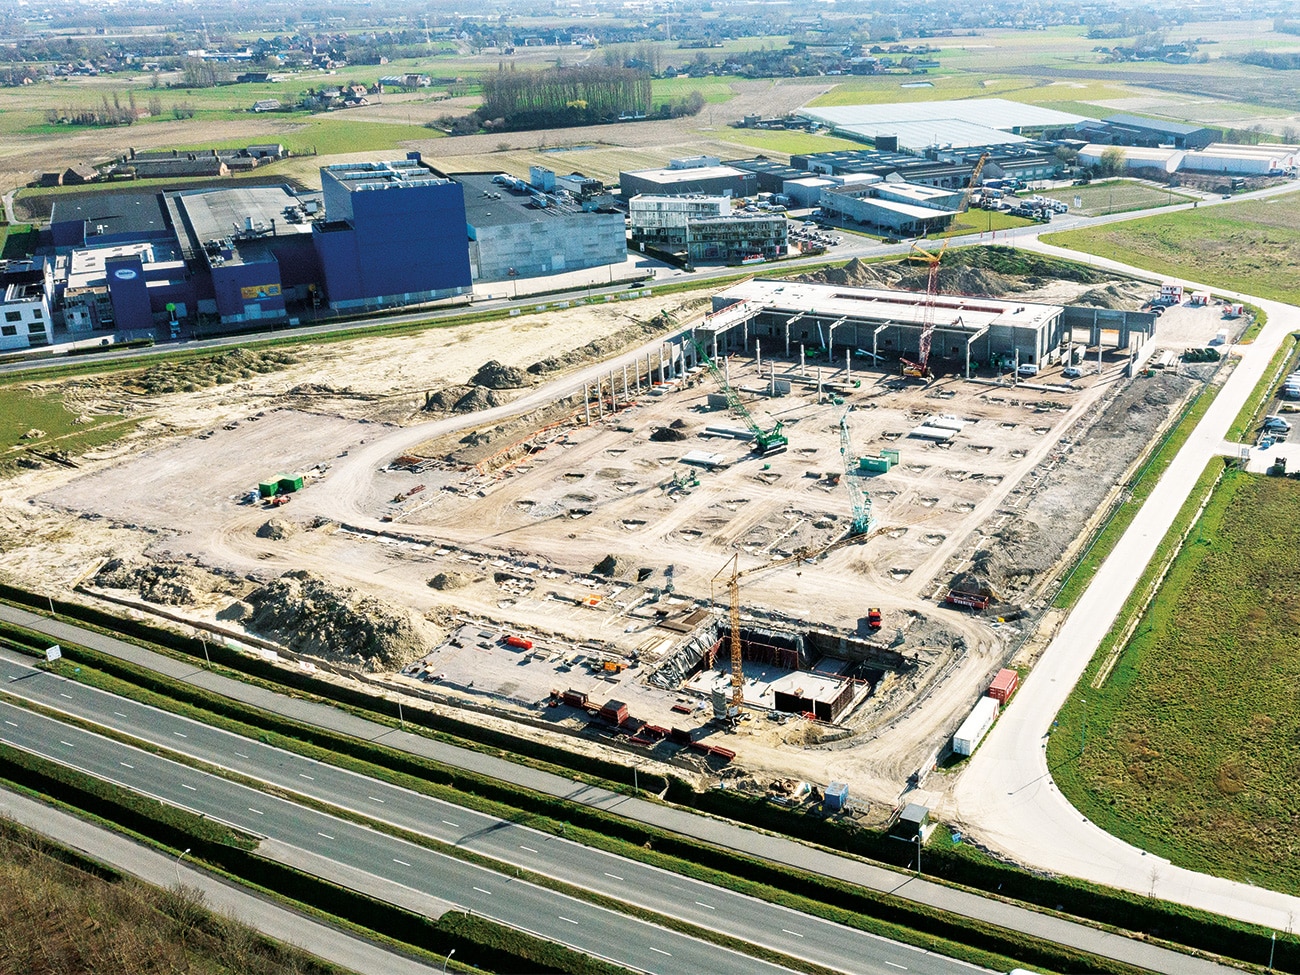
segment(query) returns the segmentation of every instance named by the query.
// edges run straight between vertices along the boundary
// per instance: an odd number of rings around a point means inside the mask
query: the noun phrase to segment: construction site
[[[921,261],[836,279],[745,282],[656,313],[650,338],[613,355],[570,356],[560,368],[529,371],[527,359],[489,363],[440,391],[370,405],[358,392],[304,402],[305,363],[278,380],[208,400],[201,425],[155,431],[145,447],[99,453],[68,469],[27,472],[5,499],[7,529],[25,524],[27,544],[14,546],[17,572],[39,571],[41,538],[81,594],[188,624],[197,633],[431,707],[454,707],[568,742],[762,789],[770,779],[848,783],[864,812],[924,783],[972,705],[1003,666],[1028,664],[1053,618],[1047,609],[1058,579],[1130,471],[1195,391],[1222,378],[1222,361],[1155,370],[1146,365],[1155,349],[1206,345],[1224,325],[1219,306],[1175,307],[1161,319],[1136,309],[1149,286],[1110,281],[1111,307],[1069,301],[1089,288],[1065,282],[996,299],[890,287],[934,270]],[[557,311],[556,317],[601,314],[597,309]],[[517,351],[548,347],[543,335]]]

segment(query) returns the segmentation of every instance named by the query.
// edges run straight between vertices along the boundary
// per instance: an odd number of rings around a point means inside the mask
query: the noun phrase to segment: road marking
[[[453,822],[445,820],[441,821],[446,825],[456,828],[461,828],[460,824]]]
[[[314,777],[311,776],[304,773],[299,773],[299,777],[303,778],[310,781],[314,781]]]
[[[71,743],[66,741],[61,740],[60,743],[70,748],[74,748],[76,746]]]
[[[902,970],[907,971],[907,967],[890,961],[885,961],[885,964]]]
[[[318,835],[326,839],[331,841],[336,838],[332,836],[318,831]]]
[[[5,724],[14,727],[19,727],[18,724],[9,720],[5,719]]]
[[[485,894],[491,896],[491,891],[475,886],[473,888],[474,890]]]
[[[532,848],[525,846],[521,845],[519,848],[528,852],[536,854],[538,851]]]
[[[179,737],[183,738],[187,738],[188,736],[182,733],[178,732],[173,732],[173,735]]]
[[[123,713],[114,711],[113,713],[117,716],[125,718],[128,716],[124,714]]]
[[[393,862],[397,863],[410,868],[411,864],[405,861],[395,858],[393,858]]]
[[[577,925],[579,922],[575,920],[568,918],[564,916],[558,916],[560,920]]]
[[[181,782],[182,787],[186,788],[192,791],[198,791],[196,787]]]
[[[378,803],[383,804],[384,800],[372,796],[368,796],[369,799]]]
[[[624,878],[605,871],[605,876],[606,876],[619,881],[623,881]]]
[[[119,762],[120,765],[129,769],[134,769],[134,766],[124,762]]]
[[[243,753],[238,752],[234,752],[237,756],[245,759],[249,759],[249,756]]]
[[[248,810],[253,813],[259,815],[263,815],[265,814],[261,811],[252,807],[248,807]]]
[[[785,933],[794,936],[802,938],[805,936],[797,932],[791,931],[787,929],[780,929]]]
[[[70,700],[72,699],[72,696],[68,694],[60,692],[60,696]]]
[[[671,953],[667,951],[657,948],[653,946],[647,946],[651,949],[649,950],[671,957]]]
[[[716,908],[710,905],[706,904],[702,902],[696,901],[695,904],[704,908],[711,910],[715,910]]]

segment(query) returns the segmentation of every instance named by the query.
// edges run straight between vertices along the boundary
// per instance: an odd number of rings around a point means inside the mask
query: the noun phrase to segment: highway
[[[953,793],[953,820],[985,843],[1014,857],[1019,862],[1188,905],[1279,930],[1290,930],[1300,912],[1300,898],[1182,868],[1115,838],[1087,820],[1057,790],[1046,761],[1046,741],[1056,715],[1114,621],[1206,464],[1221,457],[1225,433],[1287,335],[1300,328],[1300,308],[1183,280],[1185,288],[1210,291],[1261,306],[1269,321],[1255,342],[1232,350],[1240,359],[1214,401],[1024,683],[1013,704],[994,727],[961,774]],[[1154,280],[1176,280],[1104,259],[1034,242],[1033,249]]]
[[[817,873],[1144,968],[1170,975],[1207,975],[1231,970],[1161,947],[981,895],[906,876],[871,863],[676,807],[623,795],[546,772],[373,722],[329,705],[280,694],[199,668],[100,633],[0,604],[0,618],[48,635],[54,640],[81,644],[149,669],[303,723],[324,728],[516,784],[786,866]],[[72,694],[72,687],[58,692]]]
[[[980,971],[972,966],[575,843],[328,765],[31,668],[14,654],[0,652],[0,690],[285,790],[485,856],[507,867],[520,867],[652,911],[839,970],[883,975],[902,970],[929,975]],[[783,970],[616,913],[342,820],[34,713],[0,701],[0,740],[301,850],[398,884],[642,971],[758,972]]]

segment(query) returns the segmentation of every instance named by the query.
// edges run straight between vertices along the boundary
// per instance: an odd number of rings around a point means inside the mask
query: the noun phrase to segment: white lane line
[[[886,965],[906,971],[909,969],[906,966],[896,963],[888,961],[884,961]]]
[[[198,791],[196,787],[181,782],[182,787],[190,790],[191,791]]]
[[[560,920],[577,925],[579,922],[575,920],[568,918],[564,916],[557,916]]]
[[[60,743],[70,748],[74,748],[76,746],[71,743],[66,741],[61,740]]]
[[[520,845],[519,848],[528,852],[536,854],[538,851],[532,848],[526,846]]]
[[[326,839],[331,841],[336,838],[332,836],[318,831],[318,835]]]
[[[671,957],[671,953],[662,949],[657,948],[653,946],[648,946],[650,950],[661,954],[667,956]]]
[[[174,731],[172,735],[183,738],[187,738],[188,736],[186,734]]]
[[[780,929],[785,933],[797,937],[803,938],[805,936],[797,932],[791,931],[787,929]]]
[[[134,766],[124,762],[119,762],[120,765],[129,769],[134,769]]]
[[[456,828],[462,828],[460,824],[453,822],[445,820],[441,821],[446,825]]]
[[[311,776],[304,773],[299,773],[299,777],[303,778],[310,781],[314,781],[314,777]]]
[[[5,719],[4,724],[14,727],[19,727],[18,724],[12,721]]]
[[[124,713],[113,711],[114,715],[125,718],[128,716],[124,714],[122,714]]]
[[[386,801],[372,796],[368,796],[369,799],[378,803],[382,804]]]
[[[491,891],[475,886],[473,889],[484,894],[491,896]]]
[[[714,906],[709,905],[702,902],[696,901],[695,904],[709,910],[717,910]]]
[[[261,810],[256,809],[252,807],[248,807],[248,810],[253,813],[259,815],[265,815]]]
[[[393,857],[393,862],[397,863],[410,868],[411,864],[405,861]]]
[[[238,752],[234,752],[237,756],[248,760],[249,756],[243,753]]]
[[[620,881],[624,881],[624,878],[605,871],[605,876]]]
[[[70,700],[72,699],[72,696],[68,694],[60,692],[60,696]]]

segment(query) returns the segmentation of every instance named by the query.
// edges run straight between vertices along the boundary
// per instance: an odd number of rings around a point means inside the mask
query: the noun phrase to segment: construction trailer
[[[995,722],[999,712],[999,702],[993,697],[985,696],[980,699],[962,724],[954,734],[952,747],[955,754],[966,756],[971,755]]]

